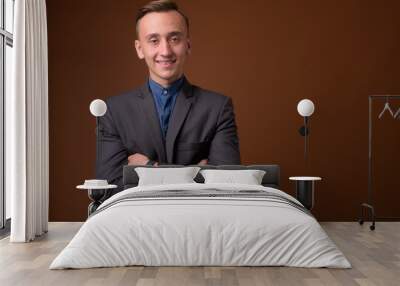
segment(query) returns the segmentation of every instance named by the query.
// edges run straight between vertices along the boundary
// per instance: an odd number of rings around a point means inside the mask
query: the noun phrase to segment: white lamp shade
[[[300,115],[304,117],[307,117],[312,115],[315,109],[314,103],[310,100],[308,99],[304,99],[300,101],[297,106],[297,110]]]
[[[106,113],[107,109],[106,103],[103,100],[99,99],[94,99],[90,104],[90,110],[91,114],[97,117],[101,117],[102,116]]]

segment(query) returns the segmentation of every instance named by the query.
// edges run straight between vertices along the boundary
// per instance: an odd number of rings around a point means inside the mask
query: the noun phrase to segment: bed
[[[310,212],[295,199],[289,195],[279,190],[279,165],[254,165],[252,166],[203,166],[201,172],[194,176],[194,182],[140,185],[137,166],[125,166],[123,173],[124,190],[104,201],[82,226],[75,236],[50,265],[50,269],[110,267],[135,265],[154,266],[277,266],[351,268],[350,264],[343,254],[330,239]],[[204,170],[263,170],[259,185],[234,181],[222,183],[205,179]]]

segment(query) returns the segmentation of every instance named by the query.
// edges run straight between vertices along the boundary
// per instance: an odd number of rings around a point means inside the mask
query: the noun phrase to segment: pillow
[[[138,167],[134,169],[138,175],[139,179],[138,186],[158,185],[171,184],[176,184],[195,183],[193,179],[195,178],[200,169],[199,167],[190,167],[168,168],[154,168]]]
[[[266,172],[262,170],[213,170],[209,169],[200,171],[201,175],[204,177],[205,183],[233,183],[242,184],[257,185],[261,185],[264,176]]]

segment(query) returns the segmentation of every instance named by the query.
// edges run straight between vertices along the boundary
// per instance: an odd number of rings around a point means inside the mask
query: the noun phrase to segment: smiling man
[[[108,112],[100,120],[102,128],[102,147],[97,167],[97,178],[106,179],[112,184],[122,185],[122,167],[127,164],[140,165],[179,164],[185,165],[194,164],[240,164],[239,142],[231,98],[190,84],[184,75],[184,66],[191,49],[189,34],[189,20],[172,1],[152,1],[139,10],[136,20],[137,39],[135,41],[135,46],[138,57],[146,62],[149,72],[149,79],[142,87],[118,96],[111,97],[107,101]]]

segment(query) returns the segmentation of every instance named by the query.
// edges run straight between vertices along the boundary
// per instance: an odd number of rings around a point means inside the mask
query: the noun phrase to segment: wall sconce
[[[304,117],[304,124],[301,128],[300,126],[299,132],[302,137],[303,135],[305,140],[304,153],[304,157],[307,164],[308,141],[308,138],[310,130],[309,129],[309,118],[314,112],[315,108],[314,104],[311,100],[307,99],[303,99],[298,103],[297,108],[298,113],[303,117]]]

